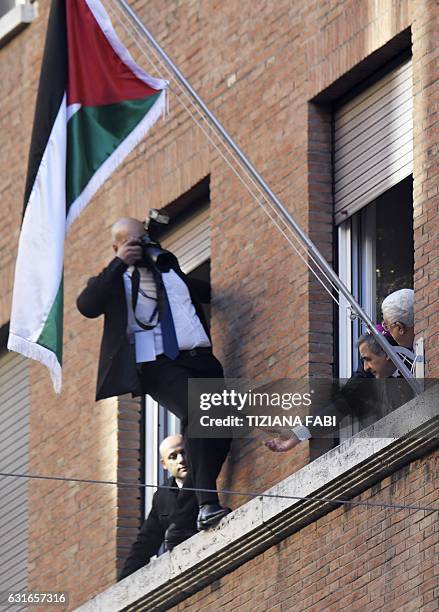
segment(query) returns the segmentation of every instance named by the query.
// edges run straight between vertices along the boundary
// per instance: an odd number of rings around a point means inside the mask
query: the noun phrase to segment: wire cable
[[[236,155],[233,151],[226,147],[199,108],[174,76],[172,72],[153,48],[146,43],[138,30],[136,24],[132,24],[140,39],[148,50],[148,54],[115,10],[110,8],[111,12],[125,32],[133,41],[141,53],[158,74],[165,72],[167,77],[171,79],[177,87],[179,92],[169,85],[168,89],[173,92],[186,111],[197,126],[203,133],[219,155],[237,177],[257,203],[263,210],[299,256],[309,270],[316,278],[334,301],[340,306],[339,302],[335,297],[333,291],[339,294],[339,289],[329,277],[311,252],[307,251],[301,242],[285,223],[282,216]],[[271,210],[286,227],[289,234],[277,223],[263,205],[260,198],[269,206]],[[312,261],[315,266],[332,288],[326,286],[324,282],[306,259],[305,255]],[[186,98],[190,105],[204,122],[204,124],[200,123],[190,108],[183,102],[182,95]],[[222,151],[219,144],[225,148],[227,153],[245,176],[245,179]],[[113,3],[126,20],[126,16],[118,3],[114,1]],[[219,141],[218,145],[210,134],[205,128],[205,125]],[[253,188],[257,190],[258,196],[254,193],[244,179],[252,184]],[[155,65],[151,58],[151,53],[159,64],[160,68]],[[298,245],[304,250],[304,254],[299,251]],[[297,242],[298,246],[293,244],[292,239]]]
[[[316,496],[295,496],[270,493],[261,493],[250,491],[239,491],[223,489],[219,490],[189,487],[184,487],[180,488],[167,485],[158,485],[143,483],[136,483],[74,478],[55,476],[35,475],[0,472],[0,476],[15,478],[21,478],[33,480],[41,480],[67,482],[71,482],[79,484],[99,484],[117,486],[123,488],[150,488],[159,489],[182,490],[194,492],[204,492],[237,495],[256,498],[269,498],[291,500],[332,503],[344,505],[386,508],[390,509],[435,512],[439,512],[439,508],[418,505],[402,504],[397,504],[385,502],[371,502],[322,497]]]
[[[113,10],[113,14],[126,31],[128,36],[152,64],[151,55],[155,56],[157,61],[163,66],[163,72],[170,75],[195,110],[211,132],[221,137],[219,141],[244,174],[246,180],[251,182],[259,193],[261,197],[257,199],[243,178],[239,175],[241,181],[252,196],[261,207],[264,200],[282,221],[290,233],[292,240],[296,240],[300,247],[332,288],[328,287],[319,276],[317,272],[308,261],[301,257],[309,271],[314,275],[331,298],[341,307],[340,302],[336,299],[335,294],[343,294],[350,306],[346,308],[346,315],[353,319],[352,310],[366,325],[370,332],[381,347],[387,354],[417,395],[422,392],[420,385],[389,343],[376,330],[374,324],[367,314],[340,280],[310,240],[267,184],[210,112],[205,104],[149,33],[129,6],[126,0],[118,0],[115,5],[126,20],[128,15],[131,30],[124,23]],[[216,145],[210,135],[203,131],[225,162],[230,166],[232,164]],[[138,34],[139,39],[145,44],[145,35],[148,40],[148,55],[130,30]],[[200,129],[202,124],[195,120],[192,113],[188,112]],[[279,224],[275,223],[276,228],[280,228]]]
[[[313,274],[317,277],[319,281],[332,297],[332,294],[317,276],[316,272],[312,269],[285,233],[266,210],[258,199],[258,196],[254,194],[241,176],[226,157],[214,140],[205,129],[204,125],[219,139],[219,144],[225,147],[226,151],[244,174],[246,178],[259,193],[258,194],[266,203],[280,220],[285,223],[283,218],[279,211],[267,197],[265,193],[250,174],[233,151],[225,146],[224,142],[218,135],[207,120],[205,116],[186,91],[174,77],[172,72],[153,48],[146,43],[149,53],[147,54],[141,45],[133,36],[131,32],[122,20],[113,12],[116,18],[124,29],[127,35],[131,37],[142,54],[159,74],[161,69],[166,72],[169,78],[174,80],[181,94],[186,97],[192,107],[204,122],[203,126],[196,118],[191,110],[184,102],[178,93],[172,87],[168,88],[175,94],[185,110],[186,110],[194,122],[205,135],[208,140],[256,201],[263,209],[272,221],[285,237]],[[327,275],[311,252],[307,251],[290,227],[286,225],[286,229],[290,231],[292,237],[304,251],[335,291],[339,293],[339,289]],[[150,58],[150,53],[154,54],[155,58],[160,64],[160,69],[159,71]],[[142,42],[145,42],[143,37],[139,31],[135,23],[132,27],[136,30]],[[126,17],[120,5],[116,2],[117,9]]]

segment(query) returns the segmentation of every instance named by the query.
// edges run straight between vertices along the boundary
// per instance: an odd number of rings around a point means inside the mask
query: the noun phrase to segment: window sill
[[[315,520],[335,508],[332,502],[258,497],[245,504],[224,519],[219,527],[199,534],[179,546],[171,553],[167,553],[78,608],[82,612],[120,610],[135,603],[146,609],[167,608],[173,606]],[[287,478],[266,493],[292,496],[349,499],[370,487],[374,483],[439,445],[439,384],[419,396]],[[386,437],[374,437],[385,432]]]
[[[0,18],[0,48],[4,45],[33,21],[38,16],[38,3],[36,2],[30,4],[18,4]]]

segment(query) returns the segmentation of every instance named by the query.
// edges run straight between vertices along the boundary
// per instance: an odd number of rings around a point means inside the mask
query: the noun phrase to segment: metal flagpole
[[[281,214],[288,226],[292,228],[295,234],[307,251],[311,253],[318,262],[332,282],[340,291],[358,317],[362,319],[370,332],[398,369],[416,394],[421,393],[421,387],[396,351],[376,329],[374,324],[346,287],[332,268],[326,261],[317,248],[304,232],[265,181],[229,135],[222,125],[211,112],[204,102],[155,39],[126,0],[117,0],[129,17],[133,20],[150,43],[171,70],[182,86],[186,89],[240,160],[260,187],[266,194],[272,203]]]

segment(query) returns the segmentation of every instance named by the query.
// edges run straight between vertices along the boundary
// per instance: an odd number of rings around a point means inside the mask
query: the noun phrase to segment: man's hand
[[[138,240],[130,239],[121,244],[116,251],[116,255],[128,266],[132,265],[141,258],[142,254],[142,248]]]
[[[290,437],[286,439],[283,436],[266,441],[263,444],[269,449],[274,452],[286,452],[292,449],[301,442],[297,437],[297,436],[292,433]]]

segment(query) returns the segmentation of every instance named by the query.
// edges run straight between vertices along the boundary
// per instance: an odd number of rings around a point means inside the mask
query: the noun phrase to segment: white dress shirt
[[[173,269],[166,273],[161,274],[168,298],[174,324],[179,350],[189,350],[198,347],[207,347],[212,346],[193,305],[187,285]],[[142,323],[156,326],[152,329],[156,357],[164,352],[161,326],[158,320],[158,311],[150,322],[150,319],[157,305],[157,291],[152,272],[144,268],[139,268],[140,276],[139,289],[136,310],[136,316]],[[131,277],[134,267],[130,266],[123,275],[128,314],[127,333],[134,343],[134,334],[145,331],[135,322],[132,306],[131,291]]]

